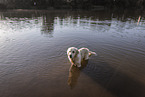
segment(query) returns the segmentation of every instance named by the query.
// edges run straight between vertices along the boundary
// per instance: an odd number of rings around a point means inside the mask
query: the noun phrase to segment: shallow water
[[[120,11],[116,12],[110,11],[62,11],[54,10],[56,11],[36,10],[8,10],[10,11],[0,12],[0,97],[69,97],[145,97],[145,27],[145,12],[133,11]],[[98,54],[98,56],[92,56],[88,62],[83,62],[84,66],[80,69],[73,67],[71,72],[69,72],[70,64],[67,58],[66,52],[67,48],[73,46],[78,48],[82,47],[86,47]],[[140,21],[138,20],[141,15]]]

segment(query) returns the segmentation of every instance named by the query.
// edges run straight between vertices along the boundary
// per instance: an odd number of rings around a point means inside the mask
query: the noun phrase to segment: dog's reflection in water
[[[88,62],[88,60],[83,60],[81,64],[83,65],[79,68],[75,66],[74,65],[70,67],[68,79],[68,84],[72,90],[76,85],[78,80],[78,79],[80,75],[81,70],[87,66]]]

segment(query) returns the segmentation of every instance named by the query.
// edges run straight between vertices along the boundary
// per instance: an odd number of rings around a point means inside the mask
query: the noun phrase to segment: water
[[[117,12],[107,11],[62,11],[54,10],[56,11],[36,10],[9,10],[11,11],[0,12],[0,97],[69,97],[145,97],[145,27],[145,13],[137,11],[121,11]],[[88,62],[84,62],[83,68],[79,70],[78,68],[73,67],[71,72],[69,72],[70,63],[67,58],[66,52],[67,48],[73,46],[78,48],[82,47],[86,47],[98,54],[98,56],[92,56]],[[139,23],[138,21],[140,16],[141,16]]]

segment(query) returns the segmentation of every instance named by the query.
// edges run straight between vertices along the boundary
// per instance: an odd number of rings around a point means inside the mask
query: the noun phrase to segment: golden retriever
[[[79,67],[81,67],[81,62],[84,60],[88,60],[90,56],[90,55],[94,54],[92,55],[98,55],[94,52],[88,50],[90,49],[86,48],[82,48],[78,49],[75,47],[71,47],[67,49],[67,53],[69,61],[71,62],[71,66],[74,66],[72,65]]]

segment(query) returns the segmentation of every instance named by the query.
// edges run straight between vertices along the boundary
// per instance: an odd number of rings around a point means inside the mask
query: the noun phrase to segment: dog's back
[[[85,56],[89,54],[89,49],[87,48],[80,48],[79,51],[81,54],[81,58],[82,60],[86,57]]]

